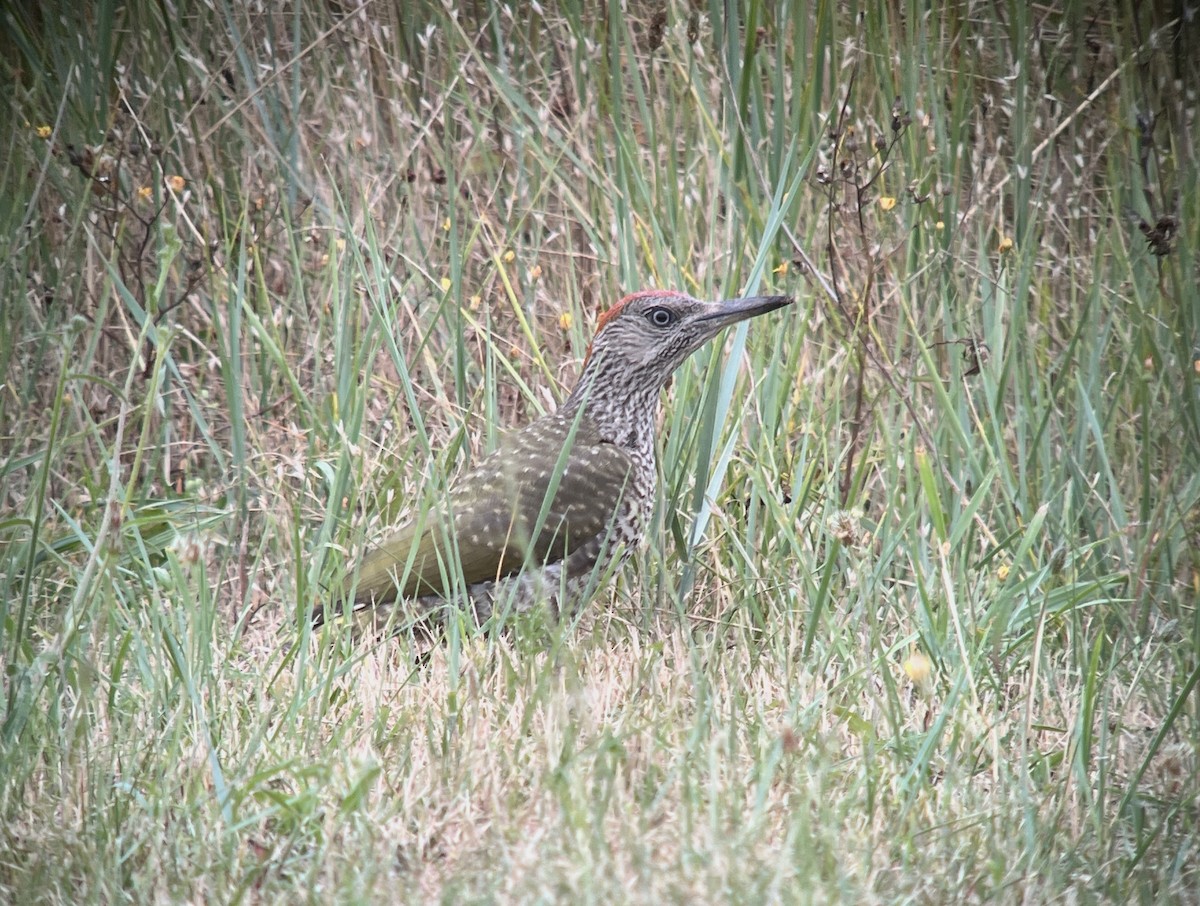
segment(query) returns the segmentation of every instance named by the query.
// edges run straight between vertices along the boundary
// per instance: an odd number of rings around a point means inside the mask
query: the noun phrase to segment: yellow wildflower
[[[919,685],[925,682],[932,673],[932,664],[928,657],[922,652],[915,649],[903,662],[902,667],[905,673],[912,682]]]

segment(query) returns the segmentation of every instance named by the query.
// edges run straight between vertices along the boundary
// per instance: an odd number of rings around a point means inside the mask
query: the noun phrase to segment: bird
[[[401,608],[408,626],[437,620],[450,607],[465,607],[480,626],[501,607],[523,613],[543,603],[554,620],[575,612],[638,547],[652,514],[657,485],[655,433],[661,392],[678,366],[727,326],[780,309],[794,301],[786,295],[762,295],[707,302],[678,291],[655,289],[629,294],[601,314],[576,384],[559,408],[507,436],[496,450],[451,484],[446,497],[366,551],[357,569],[351,569],[332,611],[365,613],[375,629],[397,625],[392,611]],[[313,611],[314,628],[328,621],[325,606]]]

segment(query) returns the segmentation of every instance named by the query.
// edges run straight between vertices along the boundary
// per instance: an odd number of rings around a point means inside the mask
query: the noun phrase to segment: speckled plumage
[[[655,290],[629,295],[602,315],[577,385],[559,409],[508,436],[499,448],[453,484],[446,500],[367,551],[356,577],[350,576],[343,596],[359,608],[371,608],[375,623],[388,619],[384,606],[403,600],[406,619],[428,620],[448,602],[469,603],[477,619],[487,619],[498,606],[522,611],[544,602],[556,614],[580,605],[601,578],[623,562],[641,541],[656,494],[655,423],[660,390],[680,363],[727,325],[787,305],[787,297],[761,297],[708,304],[681,293]],[[325,614],[318,610],[313,621],[321,624]]]

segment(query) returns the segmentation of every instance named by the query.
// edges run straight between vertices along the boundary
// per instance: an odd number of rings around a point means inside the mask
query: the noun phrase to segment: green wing
[[[632,478],[632,460],[620,447],[601,441],[586,417],[572,431],[573,421],[554,414],[513,435],[507,443],[455,483],[445,501],[366,552],[358,576],[355,604],[385,604],[401,596],[446,595],[457,587],[458,564],[467,585],[501,578],[519,571],[525,562],[554,563],[607,535],[615,512]],[[559,466],[560,453],[571,438],[570,458],[564,468]],[[592,564],[573,558],[572,569],[587,570]],[[539,519],[549,496],[550,502],[539,528]],[[593,543],[592,561],[603,545]],[[557,474],[557,485],[551,498],[548,492]]]

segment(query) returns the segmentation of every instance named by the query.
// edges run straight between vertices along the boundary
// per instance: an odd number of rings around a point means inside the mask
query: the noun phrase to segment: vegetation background
[[[1200,200],[1197,163],[1200,22],[1185,2],[721,2],[95,2],[1,6],[0,190],[0,900],[17,903],[158,901],[1165,902],[1200,900],[1197,678],[1200,674]],[[306,613],[341,581],[363,539],[437,495],[447,479],[565,395],[600,311],[625,292],[657,284],[715,298],[759,290],[796,294],[795,308],[740,330],[681,369],[666,400],[661,445],[663,498],[648,546],[576,623],[477,631],[456,624],[425,663],[400,642],[313,639]]]

